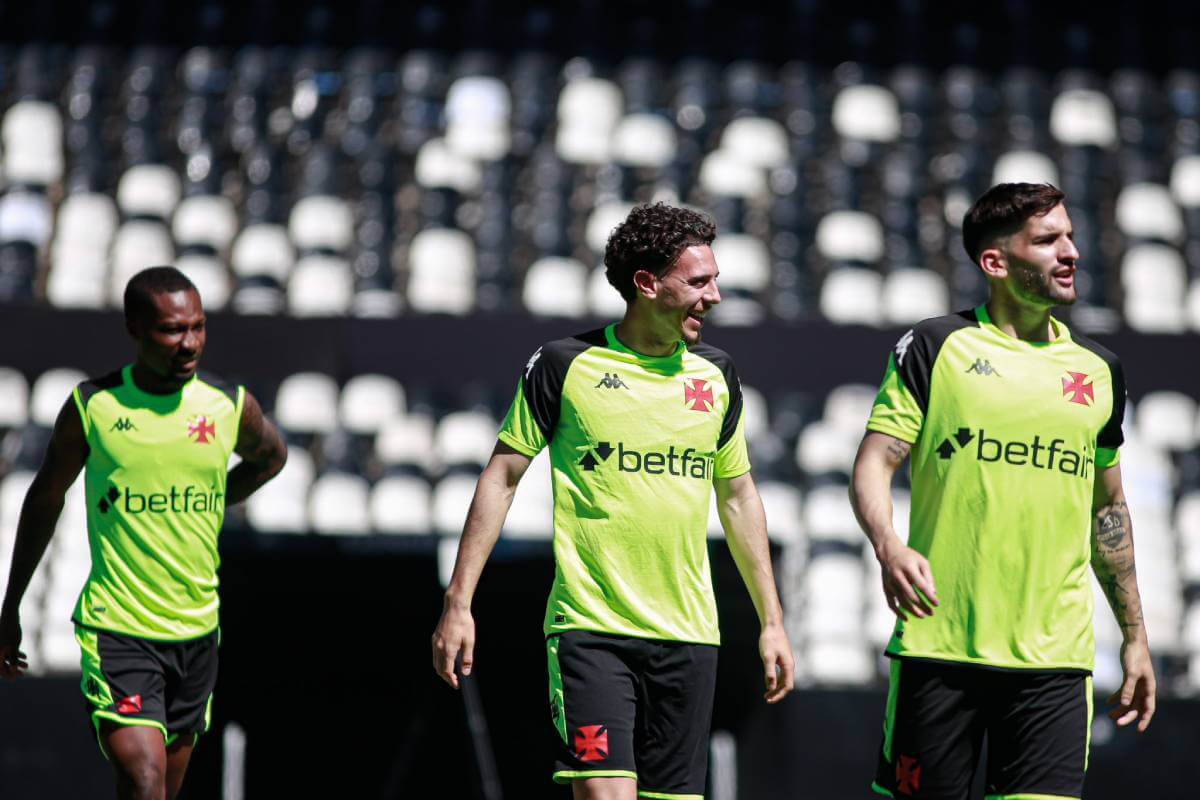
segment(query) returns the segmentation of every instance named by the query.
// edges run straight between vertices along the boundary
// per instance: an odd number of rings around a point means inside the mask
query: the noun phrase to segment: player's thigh
[[[985,724],[983,710],[985,687],[981,685],[983,671],[969,667],[907,660],[892,660],[889,690],[885,712],[884,733],[874,787],[895,797],[916,796],[933,800],[966,800],[981,750]]]
[[[987,793],[989,798],[1021,798],[1031,796],[1054,798],[1081,798],[1087,764],[1092,712],[1092,690],[1090,677],[1081,674],[1051,673],[1011,676],[1011,687],[992,714],[988,730],[988,760]]]
[[[165,785],[167,773],[167,756],[163,736],[159,730],[152,727],[136,725],[123,725],[107,720],[102,720],[98,729],[104,751],[117,773],[118,783],[141,788],[160,788]]]
[[[637,778],[633,731],[637,712],[632,647],[636,640],[581,631],[569,631],[547,638],[551,717],[557,733],[558,746],[554,772],[555,781],[563,783],[592,778]]]
[[[718,652],[716,646],[685,643],[648,641],[643,643],[646,650],[646,659],[640,676],[639,723],[635,732],[635,748],[639,777],[638,788],[640,796],[658,798],[700,798],[704,793],[707,774],[709,744]]]
[[[94,730],[107,756],[102,727],[140,727],[152,730],[161,744],[167,735],[166,722],[166,679],[163,664],[156,652],[155,643],[131,637],[80,627],[76,628],[76,638],[81,648],[81,687]]]

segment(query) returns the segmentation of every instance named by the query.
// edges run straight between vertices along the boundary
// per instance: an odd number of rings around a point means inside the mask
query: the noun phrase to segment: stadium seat
[[[353,299],[353,279],[348,262],[342,258],[324,255],[311,255],[298,259],[289,280],[287,293],[289,313],[299,317],[328,316],[342,316],[347,312]]]
[[[585,235],[587,245],[597,256],[603,256],[608,239],[617,226],[625,220],[634,207],[633,203],[617,202],[609,202],[598,204],[588,217]]]
[[[356,535],[370,533],[371,521],[369,510],[369,485],[361,476],[338,472],[330,472],[318,477],[311,486],[309,497],[309,518],[312,529],[317,533],[331,535]]]
[[[704,156],[699,173],[699,183],[706,193],[714,197],[764,198],[769,195],[769,184],[763,170],[754,164],[743,160],[734,154],[720,148],[710,152]]]
[[[238,218],[232,203],[228,198],[214,195],[193,195],[182,200],[175,210],[172,225],[172,231],[176,244],[181,248],[199,245],[208,247],[217,253],[223,253],[230,245],[238,231]]]
[[[3,176],[6,183],[42,186],[49,186],[60,181],[64,171],[62,119],[59,110],[50,103],[27,99],[22,99],[10,106],[5,113],[0,131],[3,147]]]
[[[536,316],[554,316],[577,317],[584,316],[587,311],[587,268],[580,262],[572,258],[550,256],[542,258],[533,263],[526,271],[522,293],[523,304],[527,310]]]
[[[482,175],[479,165],[472,159],[450,148],[443,138],[432,138],[421,145],[416,157],[414,172],[418,184],[429,189],[445,188],[453,189],[463,194],[473,194],[479,191],[482,181]]]
[[[1182,332],[1187,326],[1183,303],[1187,290],[1187,271],[1182,256],[1174,248],[1159,244],[1140,244],[1130,248],[1123,257],[1120,267],[1120,280],[1125,293],[1124,313],[1126,322],[1135,330],[1159,333]]]
[[[837,427],[828,421],[818,420],[804,427],[796,443],[795,457],[797,465],[806,475],[820,475],[833,472],[849,475],[851,470],[861,435],[855,435]]]
[[[809,564],[803,587],[804,607],[801,629],[810,642],[848,639],[860,641],[864,615],[864,578],[861,558],[848,553],[831,552],[814,556]]]
[[[234,242],[231,254],[231,266],[237,277],[269,276],[281,285],[286,284],[295,260],[291,243],[284,228],[277,224],[249,224],[240,232]]]
[[[231,282],[229,273],[222,261],[215,257],[196,254],[182,256],[176,260],[175,265],[196,286],[204,307],[208,311],[217,311],[225,308],[231,293]]]
[[[433,495],[432,512],[434,528],[440,535],[447,537],[456,537],[461,534],[475,489],[478,477],[465,473],[458,472],[450,474],[436,484]]]
[[[722,290],[742,290],[753,293],[762,292],[768,288],[771,278],[770,256],[766,246],[758,237],[733,233],[717,236],[712,245],[713,253],[720,271],[719,285]]]
[[[338,386],[330,376],[314,372],[291,374],[281,382],[275,397],[274,418],[285,431],[299,434],[330,433],[336,429],[338,420]]]
[[[324,195],[304,197],[293,206],[288,223],[288,233],[297,251],[301,253],[319,251],[331,254],[345,253],[354,239],[353,216],[349,206],[343,198]]]
[[[863,537],[847,499],[849,489],[845,483],[835,483],[818,486],[807,493],[804,505],[804,527],[811,540],[840,542],[856,546],[861,545]]]
[[[487,463],[495,445],[495,435],[500,425],[489,414],[477,411],[457,411],[445,415],[438,423],[434,438],[434,450],[440,463],[448,467],[467,464],[482,467]]]
[[[944,315],[950,312],[950,301],[948,288],[944,279],[932,270],[911,268],[895,269],[885,275],[883,281],[881,299],[883,318],[888,322],[900,325],[910,325],[927,318]]]
[[[170,220],[180,200],[181,190],[179,178],[174,170],[164,164],[139,164],[131,167],[122,175],[118,184],[116,198],[118,207],[125,217],[147,217],[165,221]]]
[[[508,514],[505,519],[503,534],[506,538],[551,540],[553,535],[553,498],[549,455],[543,451],[534,458],[518,486]]]
[[[23,374],[17,370],[7,367],[0,367],[0,430],[23,427],[29,419],[30,393],[29,386]]]
[[[1180,244],[1185,237],[1183,218],[1167,187],[1150,183],[1135,183],[1124,187],[1117,196],[1115,214],[1117,226],[1125,236],[1135,239],[1150,239],[1172,244]]]
[[[1137,405],[1137,425],[1138,437],[1146,443],[1164,450],[1183,451],[1192,449],[1198,444],[1197,420],[1197,403],[1194,398],[1178,391],[1153,391],[1144,395]]]
[[[425,535],[433,532],[431,509],[431,490],[428,482],[422,476],[386,476],[376,483],[370,493],[370,514],[372,526],[377,532],[388,534]]]
[[[772,541],[788,546],[802,546],[806,541],[803,523],[801,494],[797,488],[785,482],[766,480],[758,485],[766,516],[768,533]]]
[[[78,192],[67,196],[59,207],[56,220],[55,246],[73,246],[94,248],[106,252],[117,229],[118,217],[115,204],[108,195],[89,192]]]
[[[446,143],[449,148],[467,158],[485,161],[493,161],[504,157],[511,147],[510,126],[511,104],[508,88],[499,78],[482,75],[471,75],[457,79],[449,88],[445,101]]]
[[[309,530],[308,499],[315,472],[312,458],[305,449],[290,446],[287,461],[279,474],[253,494],[246,502],[246,514],[248,523],[254,530],[264,533],[299,533]]]
[[[748,116],[734,119],[722,130],[719,149],[740,162],[765,169],[783,166],[790,162],[790,156],[786,131],[778,121],[769,118]]]
[[[53,214],[47,197],[40,192],[13,189],[0,196],[0,242],[25,242],[40,250],[50,241],[53,224]]]
[[[83,372],[72,368],[57,368],[45,371],[35,380],[32,386],[29,413],[30,421],[45,428],[52,428],[59,412],[70,396],[75,387],[87,378]]]
[[[602,264],[593,269],[588,280],[587,292],[588,300],[588,307],[592,315],[606,319],[613,319],[621,317],[626,309],[626,304],[624,299],[616,289],[608,282],[605,268]]]
[[[822,285],[820,296],[820,309],[823,316],[832,322],[842,324],[878,325],[883,321],[882,308],[883,277],[876,271],[855,267],[839,267],[832,270],[826,277]]]
[[[560,92],[557,108],[558,124],[555,143],[556,151],[564,162],[577,164],[603,164],[611,161],[612,135],[622,116],[623,99],[619,87],[610,81],[592,77],[581,77],[567,82]]]
[[[1020,182],[1037,183],[1049,183],[1059,185],[1058,169],[1051,158],[1040,152],[1025,150],[1014,150],[1002,154],[997,158],[993,169],[992,184]]]
[[[1086,146],[1091,145],[1106,148],[1117,144],[1117,130],[1115,112],[1111,101],[1102,92],[1082,88],[1065,90],[1054,99],[1050,111],[1050,132],[1059,143],[1069,146]]]
[[[806,673],[810,682],[820,686],[868,686],[875,680],[875,667],[872,657],[864,643],[856,637],[848,637],[844,640],[822,641],[811,642],[803,651],[807,669]]]
[[[901,128],[900,110],[895,95],[884,86],[860,84],[846,87],[840,91],[834,99],[832,109],[832,124],[837,133],[844,138],[874,142],[893,142],[900,136]]]
[[[1200,154],[1181,156],[1172,167],[1170,175],[1170,187],[1172,196],[1179,205],[1185,208],[1191,209],[1200,207]]]
[[[434,313],[467,314],[475,305],[475,277],[476,269],[474,244],[466,233],[456,230],[434,228],[422,231],[414,237],[409,249],[407,298],[412,309],[419,312]]]
[[[385,468],[399,467],[410,468],[425,474],[432,473],[437,464],[434,453],[434,425],[432,419],[423,415],[393,416],[381,426],[375,439],[375,453]]]
[[[0,551],[4,558],[11,558],[20,511],[35,474],[34,470],[11,470],[0,479]]]
[[[884,253],[884,238],[882,226],[876,218],[867,213],[859,211],[835,211],[823,217],[817,225],[815,236],[817,248],[824,257],[832,261],[851,261],[869,263],[879,262]]]
[[[111,266],[108,288],[109,303],[116,308],[122,307],[124,291],[129,279],[147,267],[168,265],[174,262],[175,252],[168,230],[163,223],[148,220],[136,219],[125,222],[118,230],[113,241],[110,260]]]
[[[658,169],[664,168],[674,160],[677,150],[677,142],[675,128],[668,120],[656,113],[630,113],[621,120],[613,134],[612,157],[618,163],[635,167]]]
[[[760,436],[768,432],[770,428],[770,421],[768,407],[766,399],[760,391],[753,387],[742,383],[742,388],[744,415],[745,420],[744,425],[745,435],[748,440],[752,442]]]
[[[405,414],[405,396],[403,388],[397,380],[389,376],[374,374],[356,375],[348,380],[342,389],[340,397],[339,416],[342,427],[355,434],[377,434],[390,419]]]

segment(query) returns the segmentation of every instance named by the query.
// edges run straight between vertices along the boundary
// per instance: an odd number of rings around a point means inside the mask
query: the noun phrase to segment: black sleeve
[[[1111,379],[1113,396],[1112,401],[1112,413],[1097,437],[1096,446],[1108,449],[1118,449],[1124,442],[1122,427],[1127,399],[1127,388],[1122,364],[1114,353],[1096,342],[1073,332],[1073,337],[1076,343],[1098,355],[1108,366]]]
[[[897,372],[923,412],[928,412],[932,373],[938,355],[948,336],[956,330],[979,325],[972,309],[954,314],[925,320],[904,334],[895,345],[893,351]]]
[[[86,380],[78,384],[79,397],[85,409],[91,397],[101,391],[112,389],[121,386],[124,380],[122,370],[116,370],[103,376]]]
[[[540,430],[548,443],[552,440],[559,419],[563,389],[567,372],[574,359],[582,352],[604,340],[603,329],[574,337],[550,342],[539,348],[530,358],[526,365],[522,376],[521,385],[524,398]]]
[[[725,352],[717,348],[701,343],[687,347],[690,352],[712,363],[720,369],[724,377],[729,393],[729,403],[724,415],[717,445],[718,450],[725,446],[735,433],[743,411],[743,392],[736,368],[731,357]]]

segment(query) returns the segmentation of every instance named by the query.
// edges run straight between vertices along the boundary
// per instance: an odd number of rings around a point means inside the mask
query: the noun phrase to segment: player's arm
[[[776,588],[770,556],[764,509],[752,475],[748,472],[734,478],[719,478],[715,480],[718,513],[733,557],[754,604],[761,626],[759,648],[764,667],[767,703],[776,703],[792,690],[794,683],[794,657],[783,624],[783,614]]]
[[[889,608],[903,620],[908,612],[919,618],[931,616],[938,601],[931,568],[926,558],[905,544],[894,530],[891,490],[892,479],[911,449],[911,444],[900,439],[877,431],[869,431],[862,440],[855,460],[849,492],[851,504],[860,526],[869,539],[882,570],[883,589]]]
[[[24,654],[18,651],[22,636],[19,619],[19,606],[30,581],[52,537],[64,504],[66,492],[78,476],[86,460],[88,449],[79,412],[72,397],[68,398],[58,415],[47,451],[24,500],[19,516],[10,574],[0,616],[0,676],[11,679],[19,676],[27,667]]]
[[[1124,678],[1121,688],[1107,701],[1118,706],[1108,713],[1121,727],[1137,720],[1138,732],[1146,730],[1155,712],[1156,681],[1150,654],[1137,583],[1131,519],[1123,489],[1120,464],[1096,471],[1093,496],[1092,568],[1104,592],[1123,635],[1121,655]]]
[[[270,421],[266,419],[257,400],[248,391],[244,393],[243,408],[235,451],[242,460],[227,475],[226,504],[231,505],[241,502],[281,471],[287,460],[287,448],[280,433]]]
[[[464,527],[452,576],[444,598],[444,610],[432,637],[433,665],[436,673],[454,688],[458,688],[459,680],[455,672],[455,661],[461,656],[462,675],[469,675],[472,667],[475,630],[470,607],[483,568],[497,540],[519,483],[533,459],[502,442],[498,442],[478,481]]]

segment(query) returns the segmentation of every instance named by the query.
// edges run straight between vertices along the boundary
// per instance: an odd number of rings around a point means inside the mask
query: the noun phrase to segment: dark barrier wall
[[[461,697],[432,675],[429,638],[441,607],[432,539],[341,539],[322,537],[254,537],[228,532],[223,570],[222,660],[211,732],[196,752],[184,799],[207,800],[221,797],[221,731],[231,720],[246,729],[246,798],[449,798],[467,800],[480,797]],[[776,709],[762,703],[754,615],[724,543],[713,543],[713,566],[724,638],[714,726],[734,733],[738,746],[739,800],[866,800],[880,735],[884,690],[798,692]],[[502,542],[485,572],[474,607],[479,635],[476,675],[505,798],[567,800],[570,793],[548,781],[553,742],[546,698],[545,657],[540,621],[553,569],[547,546]],[[87,728],[75,679],[32,680],[0,685],[0,798],[50,800],[107,796],[107,769]],[[1200,702],[1178,700],[1162,704],[1150,732],[1141,736],[1098,724],[1086,794],[1089,800],[1194,798],[1192,768],[1200,746]]]
[[[511,391],[527,358],[540,343],[596,327],[601,321],[533,320],[526,316],[477,315],[467,318],[441,316],[403,317],[392,320],[270,318],[215,314],[210,317],[208,352],[202,367],[260,388],[273,388],[286,374],[319,370],[342,380],[357,373],[378,372],[394,376],[406,384],[479,384]],[[743,381],[763,391],[805,391],[820,396],[835,385],[851,382],[877,383],[882,377],[888,351],[904,329],[881,329],[813,323],[794,325],[768,323],[750,328],[707,328],[705,338],[733,355]],[[119,313],[5,307],[0,313],[0,364],[34,374],[51,367],[70,366],[100,374],[131,358],[132,348]],[[1135,399],[1150,390],[1176,389],[1200,398],[1200,371],[1194,369],[1200,349],[1200,337],[1125,333],[1094,337],[1119,355],[1124,364],[1131,394]]]

